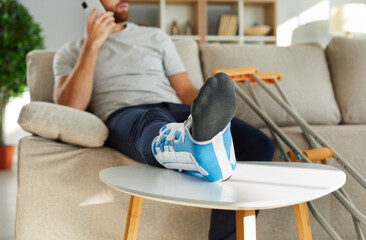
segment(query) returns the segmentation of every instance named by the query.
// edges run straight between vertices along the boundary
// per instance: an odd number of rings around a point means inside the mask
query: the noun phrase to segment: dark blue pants
[[[120,109],[110,115],[107,120],[106,124],[109,130],[109,136],[106,144],[110,146],[137,161],[158,167],[162,167],[155,159],[151,151],[151,146],[152,140],[158,135],[159,129],[168,123],[175,122],[182,122],[186,120],[190,113],[190,106],[181,104],[165,103],[141,105],[128,107]],[[231,123],[231,129],[237,161],[271,161],[273,156],[274,146],[271,140],[259,130],[244,122],[238,119],[234,118]],[[209,235],[209,240],[232,240],[236,239],[235,211],[219,210],[213,209],[211,217],[211,225]]]

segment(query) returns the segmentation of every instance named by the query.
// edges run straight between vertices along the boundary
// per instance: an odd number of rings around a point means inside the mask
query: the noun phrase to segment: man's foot
[[[160,129],[159,134],[152,142],[152,151],[154,156],[159,163],[166,168],[171,169],[199,172],[206,180],[214,182],[227,180],[233,173],[236,166],[236,159],[230,129],[230,122],[214,136],[210,140],[198,142],[193,139],[190,133],[192,125],[191,115],[184,123],[171,123],[166,125]]]
[[[193,138],[197,141],[206,141],[210,139],[225,128],[234,116],[236,109],[236,100],[234,92],[234,84],[232,79],[225,73],[219,73],[214,76],[209,78],[201,88],[194,101],[191,107],[192,123],[192,128],[191,130]]]
[[[227,75],[223,73],[219,73],[208,79],[201,88],[194,101],[191,108],[191,116],[183,123],[171,123],[166,125],[160,129],[159,134],[152,142],[152,152],[157,161],[165,168],[198,172],[208,181],[224,181],[230,178],[236,167],[236,160],[230,128],[230,123],[235,113],[236,107],[236,101],[234,93],[234,85],[232,79]]]

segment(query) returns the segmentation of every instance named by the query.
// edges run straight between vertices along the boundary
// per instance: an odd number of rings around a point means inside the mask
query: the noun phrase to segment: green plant
[[[22,95],[26,88],[26,64],[25,59],[28,52],[34,49],[38,49],[43,48],[44,40],[41,34],[41,29],[39,25],[33,21],[32,17],[24,6],[16,0],[0,0],[0,109],[1,107],[0,118],[1,122],[0,129],[0,145],[5,145],[4,140],[4,130],[5,108],[11,97],[17,97]]]

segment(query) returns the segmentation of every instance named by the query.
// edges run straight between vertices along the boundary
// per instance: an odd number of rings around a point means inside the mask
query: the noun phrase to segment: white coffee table
[[[215,183],[205,181],[198,177],[176,171],[159,168],[146,165],[140,165],[116,167],[105,169],[100,172],[100,179],[109,186],[131,195],[124,239],[136,239],[142,208],[143,198],[169,203],[197,207],[232,210],[236,210],[236,218],[237,240],[246,239],[256,239],[255,210],[270,209],[294,205],[299,239],[311,239],[311,232],[308,211],[306,202],[329,194],[344,185],[346,177],[343,171],[331,166],[316,164],[280,162],[240,162],[232,177],[228,181]]]

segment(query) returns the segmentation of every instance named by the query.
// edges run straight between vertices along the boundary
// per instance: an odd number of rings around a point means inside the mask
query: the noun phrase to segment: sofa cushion
[[[23,129],[34,134],[44,137],[61,141],[67,143],[88,147],[100,147],[104,145],[104,143],[108,136],[108,130],[104,123],[99,118],[92,114],[87,112],[68,107],[50,103],[42,102],[31,102],[23,107],[19,115],[18,122]]]
[[[340,113],[334,95],[324,51],[319,44],[306,44],[296,45],[289,47],[280,47],[268,45],[264,46],[254,45],[231,45],[207,44],[201,47],[201,56],[205,78],[209,77],[213,71],[218,69],[237,68],[251,66],[257,66],[261,72],[281,72],[284,78],[280,83],[284,91],[299,113],[307,121],[312,124],[336,124],[340,122]],[[254,88],[265,110],[271,119],[281,126],[286,126],[294,124],[294,120],[287,115],[284,110],[277,105],[257,84]],[[260,127],[265,125],[256,114],[243,100],[238,99],[237,117],[255,126]],[[276,91],[274,85],[269,87]]]
[[[47,50],[34,50],[29,53],[26,60],[27,64],[27,85],[30,92],[31,101],[38,101],[53,102],[53,96],[54,80],[52,64],[55,51]],[[200,63],[198,45],[196,41],[190,40],[182,40],[174,42],[178,52],[190,78],[194,85],[199,88],[203,83],[201,67]]]
[[[30,94],[31,101],[38,101],[53,102],[53,95],[54,81],[53,70],[52,66],[55,53],[55,51],[49,50],[35,50],[28,53],[26,58],[27,68],[27,86],[29,90]]]
[[[362,39],[334,38],[329,44],[326,49],[326,51],[334,84],[336,98],[338,102],[342,115],[342,122],[354,124],[366,123],[366,113],[365,109],[366,101],[366,70],[365,66],[366,58],[365,51],[366,53],[366,40]]]
[[[182,40],[180,41],[175,41],[174,43],[177,50],[183,63],[186,68],[188,75],[193,85],[199,88],[203,85],[203,78],[199,56],[199,50],[197,42],[192,40]]]

